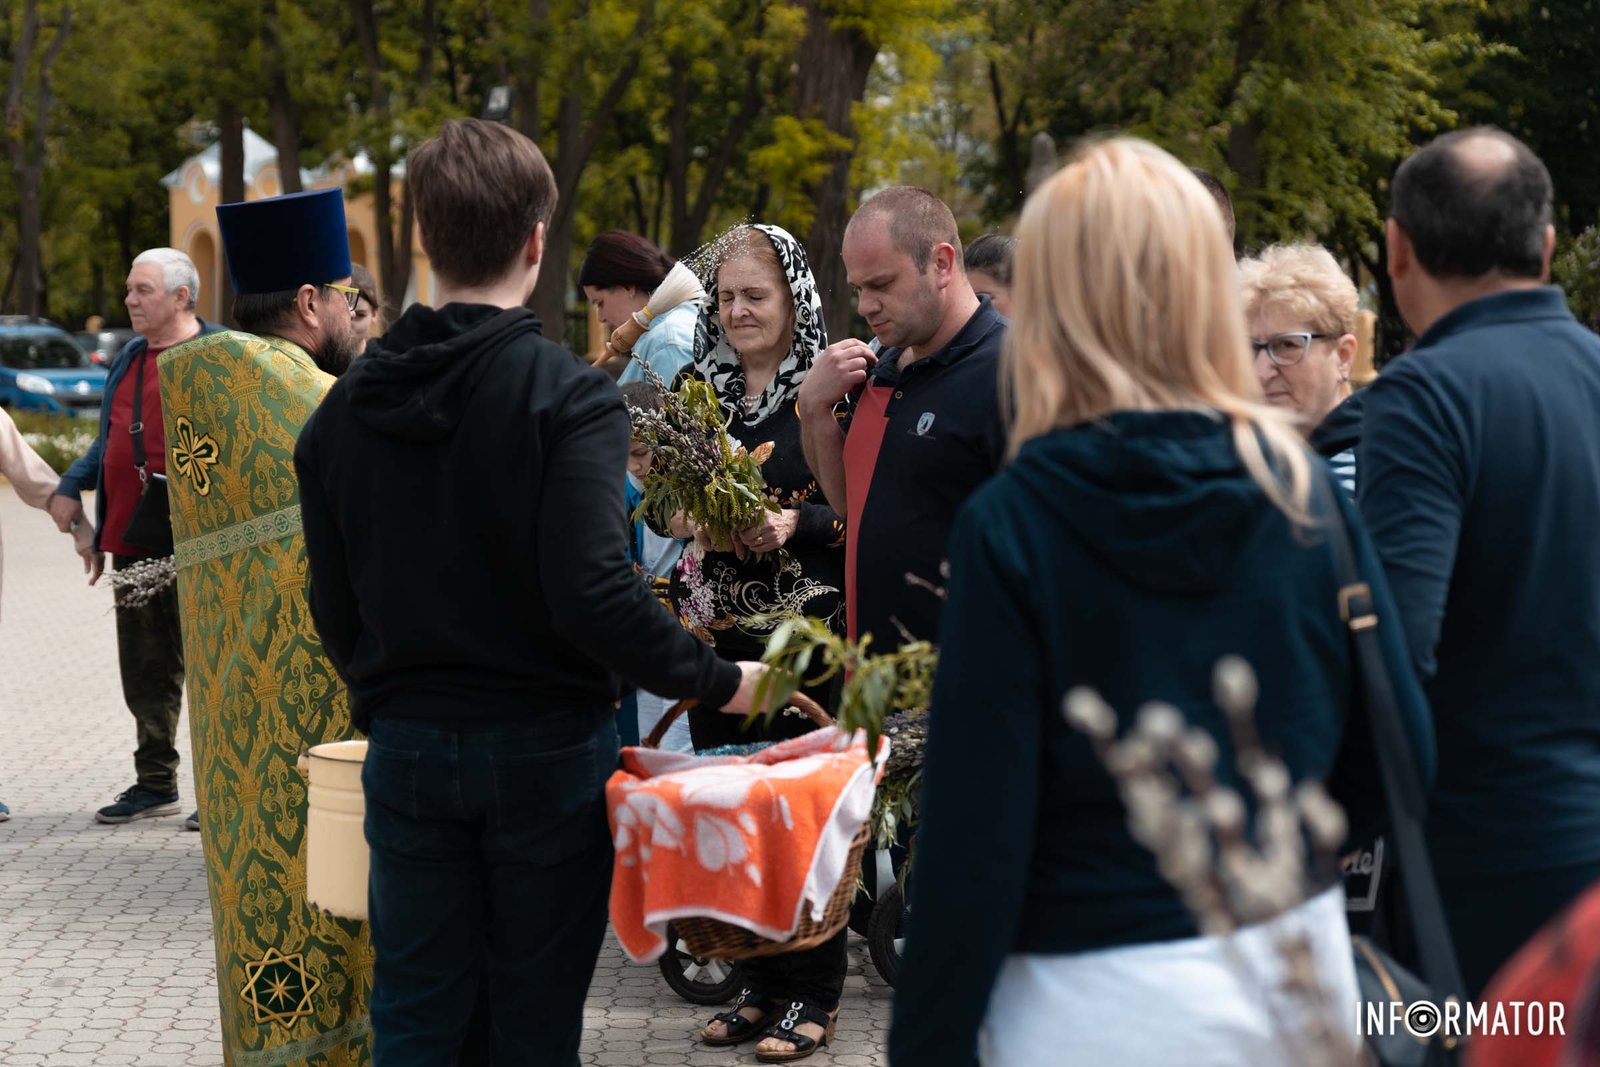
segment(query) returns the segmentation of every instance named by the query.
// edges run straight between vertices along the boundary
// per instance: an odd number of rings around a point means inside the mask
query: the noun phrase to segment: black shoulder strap
[[[135,358],[138,364],[129,430],[131,436],[135,466],[143,483],[146,479],[147,455],[143,444],[144,428],[142,417],[142,409],[144,374],[149,351],[148,342]]]
[[[1389,833],[1399,865],[1401,882],[1420,957],[1422,976],[1439,997],[1463,999],[1463,986],[1424,836],[1426,803],[1378,637],[1379,620],[1370,587],[1360,573],[1338,502],[1332,498],[1333,488],[1326,481],[1328,534],[1336,555],[1339,580],[1338,608],[1349,632],[1373,738],[1389,819]]]

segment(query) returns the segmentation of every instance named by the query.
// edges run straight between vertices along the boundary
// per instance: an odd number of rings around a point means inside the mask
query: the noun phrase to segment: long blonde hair
[[[1137,139],[1118,137],[1090,142],[1029,198],[1021,217],[1014,265],[1013,320],[1002,363],[1004,390],[1012,415],[1009,449],[1012,456],[1032,437],[1122,410],[1214,409],[1230,422],[1235,445],[1247,470],[1276,506],[1298,523],[1310,522],[1311,467],[1301,437],[1286,418],[1262,401],[1247,340],[1233,257],[1216,205],[1189,170],[1159,148]]]

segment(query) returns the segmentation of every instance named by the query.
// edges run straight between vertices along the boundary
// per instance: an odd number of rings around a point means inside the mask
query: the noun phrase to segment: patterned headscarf
[[[739,358],[723,331],[718,311],[718,298],[714,277],[707,285],[709,292],[701,306],[694,339],[694,364],[696,372],[712,385],[726,413],[732,418],[742,418],[746,425],[756,425],[792,401],[817,355],[828,345],[821,303],[806,252],[793,236],[782,228],[764,223],[749,227],[764,234],[774,246],[791,293],[794,311],[794,331],[791,349],[750,411],[744,410],[745,376]]]

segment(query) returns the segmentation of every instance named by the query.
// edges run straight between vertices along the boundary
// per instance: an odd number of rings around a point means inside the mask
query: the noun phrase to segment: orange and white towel
[[[819,921],[841,878],[857,877],[845,868],[851,842],[870,813],[875,786],[888,751],[888,738],[880,738],[877,760],[869,760],[863,731],[850,738],[829,727],[744,756],[704,757],[632,747],[623,750],[622,767],[607,782],[606,796],[615,849],[615,864],[610,903],[611,920],[625,952],[637,962],[655,961],[665,949],[665,928],[673,918],[707,916],[743,927],[764,938],[781,941],[792,937],[805,907]]]

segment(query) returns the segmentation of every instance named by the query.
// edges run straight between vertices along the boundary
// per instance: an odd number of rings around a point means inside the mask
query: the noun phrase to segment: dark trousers
[[[758,994],[786,1002],[801,1001],[831,1012],[838,1006],[848,965],[847,949],[848,927],[820,946],[796,952],[750,959],[743,966],[743,984]],[[854,871],[847,871],[845,877],[853,877]]]
[[[129,607],[124,590],[117,592],[115,610],[120,672],[125,701],[136,723],[135,771],[138,784],[159,794],[176,794],[179,754],[176,746],[184,681],[184,659],[176,585],[169,585],[145,604]],[[146,557],[113,555],[113,570],[122,571]]]
[[[1600,878],[1600,861],[1558,868],[1523,872],[1438,873],[1445,911],[1469,1000],[1479,998],[1497,970],[1545,925]]]
[[[576,1067],[584,1002],[604,933],[613,856],[602,790],[619,759],[613,708],[590,713],[533,715],[516,725],[459,720],[421,721],[374,717],[363,775],[366,803],[365,834],[371,850],[369,894],[370,932],[376,960],[371,1004],[374,1067],[435,1067],[457,1063],[481,984],[487,983],[495,1067]]]

